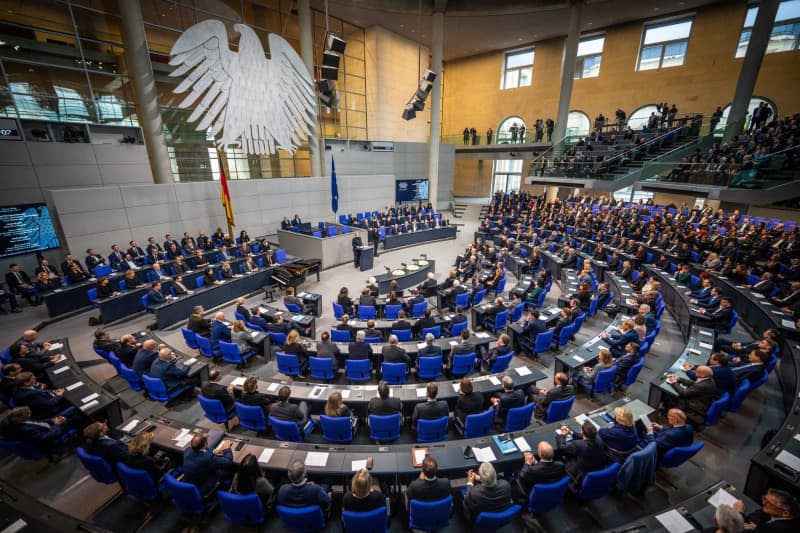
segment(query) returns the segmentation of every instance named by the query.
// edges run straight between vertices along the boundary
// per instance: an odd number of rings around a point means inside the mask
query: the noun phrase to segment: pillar
[[[441,128],[441,93],[444,17],[444,6],[439,6],[437,1],[436,9],[432,16],[432,63],[431,68],[436,74],[430,97],[430,134],[428,164],[429,200],[435,210],[437,209],[438,197],[438,185],[439,159]]]
[[[779,0],[762,0],[759,5],[758,13],[751,34],[750,39],[740,72],[723,136],[723,143],[728,142],[736,135],[741,133],[760,69],[761,64],[768,45],[778,8]]]
[[[310,0],[298,0],[297,4],[300,33],[300,39],[301,57],[311,76],[312,80],[314,79],[313,27],[310,4]],[[321,177],[323,173],[320,153],[325,153],[320,149],[321,145],[321,123],[318,117],[316,125],[316,130],[309,140],[311,167],[311,175],[317,177]],[[320,107],[318,104],[317,108],[319,112]]]
[[[141,127],[151,169],[155,184],[166,184],[174,182],[166,143],[163,133],[163,127],[152,67],[149,56],[141,9],[140,0],[118,0],[121,22],[122,35],[126,51],[128,75],[133,82],[138,121]]]
[[[561,85],[557,117],[555,123],[553,137],[553,143],[560,141],[566,134],[567,124],[571,99],[578,45],[580,36],[580,26],[584,0],[574,1],[570,11],[570,19],[562,65],[561,78]]]

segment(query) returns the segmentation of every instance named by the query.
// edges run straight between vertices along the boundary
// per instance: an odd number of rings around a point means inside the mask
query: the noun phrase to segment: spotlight
[[[405,120],[410,120],[416,117],[416,113],[413,105],[409,104],[407,104],[402,114],[402,118]]]
[[[435,73],[429,69],[426,69],[414,94],[407,103],[402,115],[402,119],[409,120],[415,118],[417,111],[423,111],[425,107],[425,102],[433,87],[433,82],[436,78],[436,73]]]
[[[342,39],[337,36],[333,33],[328,33],[326,40],[325,49],[335,52],[339,54],[343,54],[345,50],[346,46],[346,42]]]

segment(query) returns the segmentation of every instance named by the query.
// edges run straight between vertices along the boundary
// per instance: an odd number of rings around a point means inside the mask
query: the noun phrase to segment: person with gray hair
[[[480,465],[477,475],[471,468],[467,473],[467,491],[464,497],[463,504],[464,514],[467,521],[472,522],[480,512],[502,512],[513,504],[511,487],[508,482],[503,479],[498,479],[494,467],[489,462],[485,462]]]
[[[779,489],[771,488],[762,496],[762,508],[744,517],[744,529],[756,531],[762,533],[772,533],[795,532],[800,530],[800,506],[795,496]],[[733,503],[733,509],[744,516],[745,508],[743,501],[738,500]]]
[[[436,339],[435,335],[429,332],[425,336],[424,340],[425,342],[425,346],[418,350],[418,364],[419,362],[419,358],[425,357],[429,357],[442,356],[443,352],[441,347],[435,344],[434,343]]]
[[[520,389],[514,389],[513,377],[506,375],[502,377],[502,391],[494,394],[490,401],[497,411],[496,417],[500,420],[504,420],[509,409],[525,405],[525,393]]]
[[[306,469],[304,463],[298,460],[291,463],[287,471],[289,483],[281,486],[278,491],[277,498],[277,504],[292,507],[303,507],[313,505],[318,505],[327,516],[330,512],[331,500],[330,491],[327,485],[309,482],[306,477]]]
[[[404,363],[408,365],[412,362],[405,350],[399,346],[399,341],[397,335],[389,335],[389,344],[384,346],[381,353],[383,362],[388,363]]]
[[[744,529],[744,522],[742,516],[727,504],[721,504],[716,508],[715,517],[715,522],[717,526],[716,533],[741,533]]]
[[[350,342],[348,348],[348,354],[347,358],[353,360],[361,360],[365,359],[369,360],[373,360],[372,366],[374,366],[373,353],[371,346],[364,341],[366,336],[364,330],[360,330],[356,332],[355,341]]]

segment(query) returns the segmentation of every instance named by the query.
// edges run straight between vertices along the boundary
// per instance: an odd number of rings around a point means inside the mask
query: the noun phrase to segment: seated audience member
[[[136,271],[142,268],[136,263],[133,257],[128,253],[126,253],[123,260],[120,264],[120,269],[123,271]]]
[[[51,278],[47,272],[40,272],[36,278],[35,287],[38,294],[47,294],[61,288],[61,285],[57,278]]]
[[[434,344],[436,339],[432,333],[427,333],[424,340],[425,342],[425,346],[419,349],[418,354],[417,364],[419,365],[419,359],[425,357],[434,357],[442,355],[442,349],[439,345]]]
[[[235,320],[230,331],[231,341],[237,344],[240,354],[244,354],[255,350],[258,355],[265,356],[265,349],[264,345],[267,337],[262,335],[262,339],[258,341],[256,336],[253,332],[249,331],[242,320]]]
[[[135,355],[131,367],[134,372],[140,377],[146,373],[148,373],[151,366],[158,356],[157,343],[152,339],[146,339],[143,343]]]
[[[728,392],[731,398],[736,390],[737,384],[736,378],[732,370],[729,366],[729,359],[727,354],[723,352],[714,352],[710,355],[707,366],[712,369],[712,371],[717,393],[717,397],[721,396],[724,392]],[[688,378],[693,381],[697,379],[697,377],[694,365],[685,362],[682,367]]]
[[[477,475],[471,468],[467,473],[467,491],[463,500],[463,509],[466,520],[471,523],[481,512],[502,512],[513,504],[511,487],[508,482],[503,479],[498,479],[494,467],[489,463],[485,462],[480,464]]]
[[[750,285],[745,285],[745,287],[749,288],[754,291],[764,295],[768,295],[772,292],[775,287],[775,284],[772,279],[773,275],[769,272],[764,272],[757,283]]]
[[[208,381],[201,386],[201,394],[205,397],[210,399],[217,400],[221,402],[226,413],[230,413],[234,408],[235,397],[233,384],[229,384],[227,387],[220,384],[219,381],[221,375],[218,369],[211,369],[209,372]]]
[[[310,482],[308,482],[306,475],[306,468],[303,462],[299,461],[294,461],[289,465],[287,474],[289,483],[281,485],[278,490],[276,504],[291,507],[304,507],[312,505],[318,505],[326,516],[330,512],[331,498],[327,486]]]
[[[716,397],[717,393],[712,370],[707,366],[703,365],[696,368],[697,379],[694,381],[671,374],[667,376],[667,383],[674,389],[678,396],[678,404],[685,413],[694,426],[701,426],[709,407]]]
[[[50,419],[57,416],[62,416],[69,419],[76,414],[76,409],[63,397],[64,389],[57,389],[51,390],[43,387],[37,382],[34,373],[27,371],[23,371],[16,376],[16,388],[13,395],[13,401],[16,406],[26,406],[30,408],[34,419]]]
[[[576,484],[580,484],[586,473],[602,469],[607,465],[608,461],[603,444],[596,438],[598,429],[592,422],[587,420],[581,425],[581,432],[572,433],[568,426],[562,426],[557,437],[557,445],[556,456],[562,458],[565,463],[566,472]],[[573,438],[568,440],[569,435]]]
[[[161,304],[165,303],[174,299],[174,298],[171,294],[166,296],[161,292],[162,284],[158,281],[154,281],[146,294],[147,298],[148,308],[151,308]]]
[[[374,339],[376,338],[381,339],[382,337],[380,330],[376,329],[376,323],[374,319],[369,319],[366,324],[365,335],[367,338]]]
[[[336,303],[342,307],[345,315],[352,315],[354,312],[354,306],[353,302],[349,296],[347,287],[342,287],[339,292]]]
[[[323,411],[326,416],[333,417],[354,417],[349,407],[343,403],[342,395],[338,392],[332,392],[329,396],[324,407]]]
[[[668,411],[667,416],[669,428],[653,422],[648,430],[648,441],[653,439],[656,443],[658,456],[660,460],[666,452],[676,447],[683,447],[690,446],[694,440],[694,430],[691,426],[687,424],[687,418],[685,413],[679,409],[673,408]]]
[[[37,276],[42,273],[47,273],[49,278],[50,279],[58,282],[60,281],[60,277],[55,267],[50,265],[48,260],[46,258],[42,258],[39,263],[34,272]]]
[[[108,436],[109,427],[103,422],[93,422],[84,429],[83,434],[85,440],[83,446],[86,452],[93,455],[98,456],[105,460],[112,468],[115,468],[115,463],[120,462],[124,463],[128,457],[129,453],[128,446],[121,442]]]
[[[412,288],[410,297],[405,298],[403,305],[403,309],[407,315],[412,315],[414,305],[420,303],[425,302],[425,298],[419,292],[416,288]]]
[[[189,267],[184,260],[182,255],[179,255],[174,258],[175,262],[171,266],[172,270],[176,276],[185,274],[191,271]]]
[[[733,310],[731,298],[723,296],[719,301],[719,306],[715,309],[706,309],[704,308],[698,309],[702,316],[698,316],[697,319],[701,324],[706,325],[718,330],[726,328],[732,317]]]
[[[795,496],[778,489],[770,488],[762,497],[762,508],[746,516],[744,515],[745,509],[743,500],[734,501],[733,507],[744,519],[744,529],[754,531],[758,533],[789,533],[797,531],[800,526],[800,506]]]
[[[645,317],[640,314],[634,316],[633,320],[634,324],[634,330],[637,334],[638,338],[638,341],[640,344],[645,341],[647,333],[646,328],[645,321]]]
[[[258,458],[252,454],[247,454],[242,460],[236,473],[233,478],[230,491],[235,494],[244,495],[253,494],[257,494],[265,508],[269,507],[275,489],[265,476],[258,462]]]
[[[209,267],[204,270],[203,279],[206,287],[211,286],[218,285],[221,283],[215,274],[213,267]]]
[[[466,424],[466,417],[473,414],[483,413],[486,409],[483,395],[480,392],[474,391],[472,382],[468,377],[464,376],[461,380],[459,385],[460,391],[455,410],[455,414],[456,420],[462,424]]]
[[[83,270],[79,262],[73,261],[69,266],[67,271],[65,271],[65,276],[68,280],[70,284],[77,284],[87,280],[91,277],[88,273]]]
[[[481,359],[481,365],[484,370],[490,370],[497,358],[508,354],[512,352],[512,349],[510,345],[510,339],[507,334],[503,333],[498,338],[496,345],[484,354]]]
[[[608,345],[613,357],[616,358],[623,356],[626,351],[626,345],[629,343],[638,343],[638,335],[634,330],[634,321],[627,319],[623,321],[619,331],[610,333],[604,332],[600,334],[600,338]]]
[[[153,263],[152,266],[152,273],[151,277],[153,277],[157,280],[168,280],[172,278],[164,272],[161,267],[160,263]]]
[[[360,468],[352,478],[350,490],[343,496],[342,503],[342,510],[353,512],[367,512],[379,508],[387,506],[387,499],[375,485],[374,487],[372,478],[367,468]],[[371,458],[368,458],[368,467],[371,462]]]
[[[411,362],[410,358],[403,348],[400,347],[398,339],[396,335],[390,335],[388,344],[382,347],[382,353],[381,353],[383,362],[390,363],[404,363],[408,366]]]
[[[267,324],[267,328],[268,332],[277,333],[282,333],[288,335],[292,329],[292,325],[284,320],[283,315],[279,315],[274,317],[274,321]]]
[[[146,471],[156,486],[161,482],[163,475],[162,469],[150,454],[150,447],[155,435],[151,430],[137,434],[128,444],[128,452],[127,457],[123,463],[130,468]]]
[[[331,336],[330,332],[326,331],[321,334],[320,339],[317,343],[317,349],[316,358],[329,358],[333,359],[334,372],[339,366],[343,365],[343,356],[339,347],[336,343],[331,342]]]
[[[535,340],[537,335],[546,331],[547,327],[546,323],[542,320],[539,319],[540,315],[539,311],[534,309],[528,312],[525,320],[522,325],[523,328],[521,334],[533,343]]]
[[[297,404],[291,403],[289,399],[291,395],[291,389],[284,385],[278,390],[278,401],[272,404],[269,411],[269,416],[282,420],[296,422],[302,434],[304,427],[309,420],[308,407],[306,402],[302,401]]]
[[[295,355],[297,358],[301,366],[305,364],[308,360],[309,355],[297,331],[293,329],[288,334],[284,345],[281,350],[283,353]]]
[[[552,445],[545,441],[540,441],[537,447],[537,456],[530,451],[523,452],[523,465],[517,474],[514,489],[517,499],[527,501],[532,488],[537,484],[555,483],[564,477],[566,472],[564,462],[554,460],[554,451]]]
[[[194,290],[188,288],[185,284],[182,275],[178,274],[174,278],[171,286],[171,290],[174,291],[176,296],[179,297],[193,294]]]
[[[412,416],[412,424],[415,431],[417,427],[417,422],[419,419],[428,420],[438,419],[445,416],[449,416],[449,408],[447,402],[443,400],[437,400],[438,390],[438,385],[434,382],[429,382],[426,386],[427,397],[425,402],[416,404]]]
[[[751,351],[748,356],[747,363],[738,366],[733,369],[733,374],[736,379],[737,387],[746,378],[752,383],[759,379],[762,375],[771,359],[771,355],[765,351],[756,349]]]
[[[616,407],[614,411],[614,421],[612,426],[602,428],[597,432],[602,441],[607,457],[612,461],[623,463],[628,456],[637,450],[638,442],[638,436],[634,426],[633,416],[630,410],[624,407]]]
[[[422,467],[419,477],[408,484],[405,494],[406,500],[406,508],[408,509],[412,500],[427,502],[437,501],[448,497],[451,493],[451,482],[446,478],[442,478],[438,476],[438,464],[435,459],[427,453],[422,462]]]
[[[399,311],[397,320],[392,324],[392,330],[412,330],[412,326],[408,320],[406,319],[406,315],[404,311]]]
[[[94,250],[90,248],[86,250],[85,264],[87,268],[90,272],[99,267],[105,265],[106,261],[104,257],[99,254],[96,254]]]
[[[26,406],[19,406],[12,409],[6,418],[0,425],[0,434],[5,439],[11,441],[20,441],[45,453],[51,453],[60,448],[63,435],[70,429],[66,418],[62,416],[57,416],[49,420],[32,421],[31,416],[31,409]]]
[[[490,401],[497,411],[497,419],[504,420],[507,414],[508,409],[516,407],[522,407],[525,403],[525,393],[520,389],[514,389],[513,377],[507,375],[502,378],[502,391],[494,394]]]
[[[209,266],[209,262],[200,250],[195,250],[193,254],[192,258],[190,258],[194,270],[199,270],[204,269]]]
[[[187,322],[187,328],[196,334],[206,338],[210,338],[211,321],[203,316],[204,314],[203,306],[199,305],[193,308],[193,311]]]
[[[5,399],[11,399],[17,387],[16,378],[22,371],[22,367],[16,362],[8,363],[2,366],[2,379],[0,379],[0,395]]]
[[[359,330],[356,334],[355,341],[349,343],[348,350],[348,359],[353,360],[362,360],[364,359],[373,360],[373,353],[371,345],[370,345],[365,342],[365,334],[363,330]]]
[[[163,381],[167,390],[170,391],[182,386],[189,384],[186,377],[191,367],[185,366],[179,368],[176,364],[177,358],[176,354],[169,348],[165,347],[160,349],[158,353],[158,358],[154,360],[148,373],[149,377],[159,378]]]
[[[639,345],[634,342],[630,342],[625,345],[625,354],[617,358],[618,359],[614,363],[617,369],[614,375],[613,382],[615,390],[620,391],[624,389],[628,373],[632,367],[640,361],[639,350]]]
[[[147,287],[145,283],[138,280],[136,276],[136,272],[132,270],[127,270],[124,275],[124,285],[126,290],[133,290],[142,288]]]
[[[114,289],[110,282],[109,277],[103,276],[98,279],[97,284],[97,291],[98,299],[107,298],[119,295],[119,292]],[[126,287],[127,285],[127,279],[126,281]]]
[[[232,454],[230,441],[215,450],[207,448],[208,443],[206,433],[195,434],[191,441],[191,445],[185,450],[183,458],[184,482],[195,485],[202,496],[210,495],[219,484],[231,479],[236,467]]]
[[[536,404],[534,415],[535,418],[542,420],[546,418],[549,405],[554,401],[563,400],[574,397],[574,391],[573,387],[569,382],[568,376],[562,372],[557,372],[554,377],[554,382],[555,386],[550,389],[542,388],[536,389],[535,386],[531,386],[528,391],[531,401]]]
[[[390,396],[390,387],[385,381],[381,380],[378,385],[378,396],[371,398],[368,404],[368,412],[370,415],[383,416],[387,416],[395,414],[402,414],[402,406],[399,398]]]
[[[243,392],[239,400],[243,405],[257,406],[261,406],[265,414],[266,415],[270,415],[270,407],[273,403],[267,395],[258,391],[258,381],[254,376],[250,376],[245,379],[243,386]]]
[[[308,310],[303,300],[299,298],[295,295],[295,287],[287,287],[285,296],[283,301],[284,305],[289,304],[293,304],[298,306],[301,313],[307,313]]]
[[[587,366],[582,367],[575,375],[574,378],[576,379],[580,378],[581,381],[586,384],[593,384],[599,372],[611,368],[613,365],[613,358],[610,350],[605,347],[600,347],[598,350],[598,361],[593,367]]]
[[[365,287],[362,291],[359,297],[358,306],[367,306],[374,307],[376,303],[376,299],[371,293],[369,287]]]

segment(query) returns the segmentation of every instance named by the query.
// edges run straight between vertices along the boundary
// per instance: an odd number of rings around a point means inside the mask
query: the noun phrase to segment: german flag
[[[220,164],[220,174],[221,196],[221,200],[224,207],[228,225],[231,226],[235,226],[235,222],[232,205],[225,173],[224,165]],[[223,158],[225,155],[223,152]]]

